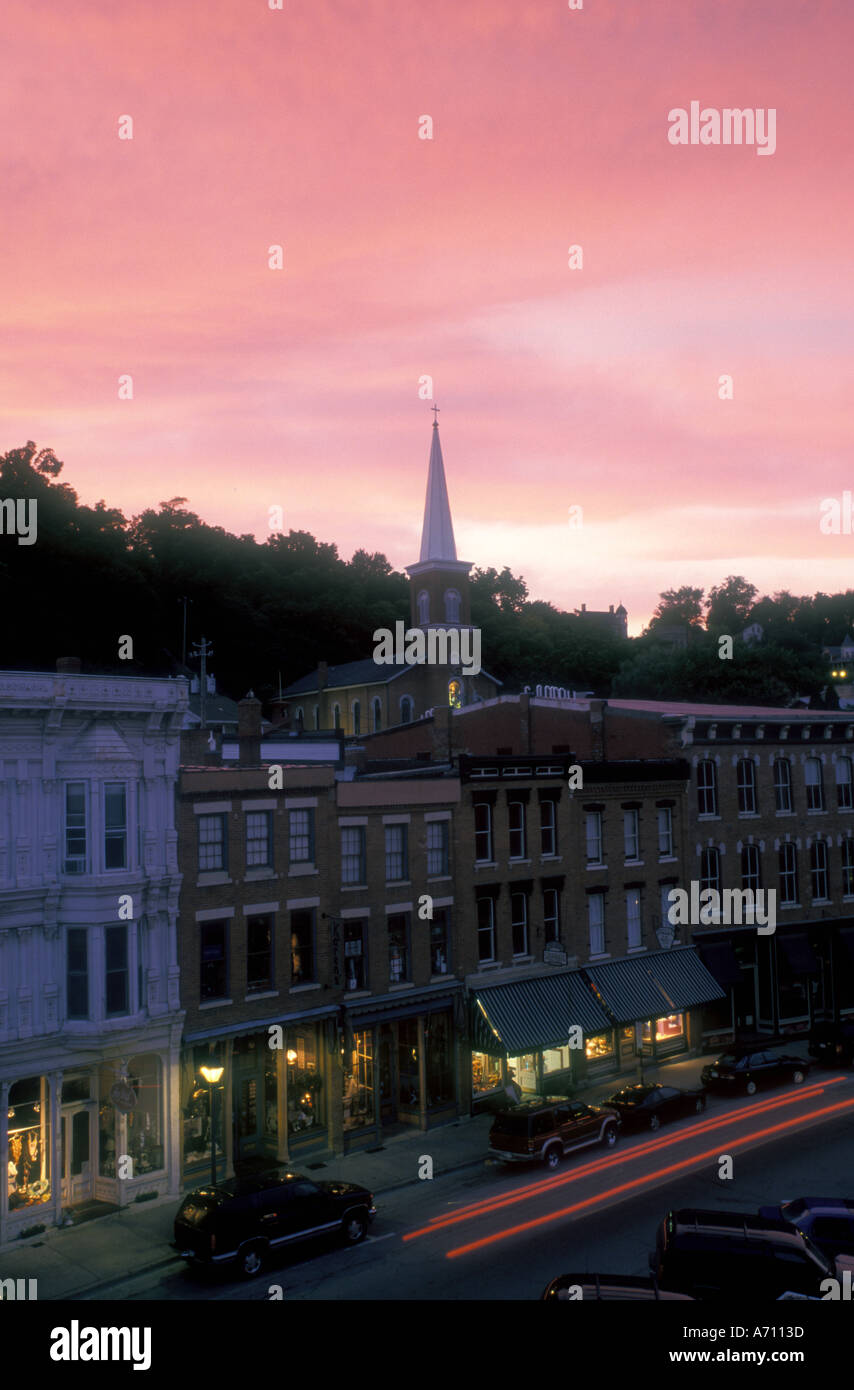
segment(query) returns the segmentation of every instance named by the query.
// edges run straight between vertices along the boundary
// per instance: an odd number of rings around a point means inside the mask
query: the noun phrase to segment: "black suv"
[[[683,1209],[669,1212],[657,1231],[656,1249],[650,1256],[650,1270],[661,1288],[686,1293],[699,1300],[736,1299],[750,1300],[776,1299],[788,1291],[820,1298],[822,1281],[829,1278],[841,1279],[843,1269],[854,1268],[854,1260],[840,1255],[835,1261],[824,1255],[809,1238],[785,1221],[769,1219],[746,1213]]]
[[[258,1273],[270,1252],[298,1242],[338,1232],[349,1245],[361,1242],[376,1210],[371,1192],[355,1184],[330,1181],[316,1183],[290,1171],[276,1170],[196,1189],[185,1198],[174,1221],[174,1246],[189,1263],[211,1268],[235,1264],[247,1278]]]
[[[611,1147],[617,1142],[620,1119],[611,1111],[558,1097],[534,1097],[498,1115],[491,1128],[489,1138],[489,1154],[508,1163],[541,1161],[551,1168],[556,1168],[565,1153],[599,1143]]]

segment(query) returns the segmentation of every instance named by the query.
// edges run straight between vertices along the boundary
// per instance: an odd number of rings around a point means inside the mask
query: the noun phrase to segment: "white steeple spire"
[[[446,482],[436,414],[438,407],[434,406],[434,417],[420,555],[420,562],[437,561],[457,562],[457,555]]]

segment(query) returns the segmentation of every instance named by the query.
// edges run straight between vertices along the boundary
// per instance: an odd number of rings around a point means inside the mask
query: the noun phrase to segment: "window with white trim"
[[[774,779],[776,811],[782,813],[791,812],[793,808],[792,799],[792,784],[791,765],[789,759],[782,757],[777,757],[774,761]]]
[[[124,869],[128,867],[127,858],[127,796],[125,782],[105,782],[104,788],[104,870]]]
[[[553,888],[545,888],[543,892],[543,905],[544,937],[546,944],[560,941],[560,896],[558,890]]]
[[[712,759],[703,759],[697,763],[698,815],[718,815],[717,778],[717,767]]]
[[[272,867],[272,812],[268,811],[246,812],[245,826],[246,834],[246,867]]]
[[[407,826],[403,824],[385,825],[385,864],[386,882],[404,881],[408,878],[407,849]]]
[[[700,862],[700,891],[713,890],[719,893],[721,876],[720,861],[720,853],[717,848],[707,847],[701,851]]]
[[[87,785],[84,781],[65,782],[64,815],[64,843],[63,872],[67,874],[84,874],[87,870]]]
[[[476,862],[493,862],[493,832],[492,807],[489,802],[479,801],[474,803],[475,829],[475,856]]]
[[[840,809],[845,810],[854,808],[854,799],[852,799],[852,763],[850,757],[842,756],[837,758],[835,765],[835,774],[837,793],[837,804]]]
[[[528,955],[528,898],[526,892],[511,892],[511,920],[513,953],[515,957]]]
[[[587,894],[588,911],[589,957],[605,954],[604,919],[604,894],[596,893]]]
[[[492,962],[495,958],[495,907],[493,897],[482,896],[477,899],[478,939],[478,962]]]
[[[586,812],[585,822],[586,838],[586,856],[588,865],[601,865],[603,861],[602,815],[600,811]]]
[[[557,802],[550,798],[545,798],[540,801],[541,835],[541,855],[551,858],[557,854]]]
[[[510,801],[508,805],[509,847],[509,859],[518,859],[526,857],[526,828],[525,803],[518,801]]]
[[[737,785],[738,809],[740,814],[755,814],[757,810],[756,785],[756,772],[755,765],[752,759],[745,758],[739,760],[737,766]]]
[[[427,870],[428,876],[443,876],[449,874],[449,821],[432,821],[427,823]]]
[[[810,850],[811,888],[813,901],[829,900],[828,852],[826,843],[822,840],[814,840]]]
[[[639,889],[632,889],[625,892],[627,932],[627,949],[639,949],[643,945],[641,911],[641,895]]]
[[[344,885],[364,884],[366,880],[365,875],[365,826],[341,827],[341,880]]]
[[[808,757],[805,762],[804,768],[807,803],[807,810],[824,811],[824,798],[822,769],[820,759],[813,757]]]
[[[798,903],[799,895],[797,857],[796,848],[792,842],[785,842],[780,846],[779,857],[780,905],[794,905]]]
[[[761,857],[759,847],[754,844],[743,845],[741,856],[741,869],[742,889],[751,891],[755,894],[761,889]]]
[[[660,807],[657,812],[658,846],[658,853],[660,858],[669,858],[673,856],[673,836],[672,807]]]
[[[638,860],[640,856],[639,833],[639,812],[635,809],[623,811],[624,829],[624,856],[627,861]]]

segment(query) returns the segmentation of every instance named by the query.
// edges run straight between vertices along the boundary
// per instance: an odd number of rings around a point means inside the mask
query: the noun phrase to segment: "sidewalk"
[[[37,1279],[40,1300],[58,1300],[78,1297],[93,1289],[175,1263],[177,1257],[170,1247],[173,1218],[184,1194],[179,1198],[167,1197],[120,1211],[76,1227],[52,1228],[30,1240],[9,1244],[0,1251],[0,1278]],[[363,1184],[378,1196],[418,1182],[419,1159],[428,1154],[433,1161],[434,1179],[450,1172],[485,1164],[492,1116],[485,1114],[458,1120],[434,1130],[404,1134],[387,1140],[379,1153],[358,1152],[330,1159],[317,1178],[334,1177]],[[644,1068],[644,1079],[686,1088],[700,1083],[700,1072],[710,1059],[708,1054]],[[578,1093],[576,1098],[596,1103],[640,1075],[608,1078]],[[804,1043],[792,1043],[785,1048],[796,1055],[807,1056]]]

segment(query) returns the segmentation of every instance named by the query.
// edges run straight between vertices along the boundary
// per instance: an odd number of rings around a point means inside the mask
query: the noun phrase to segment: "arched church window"
[[[336,730],[340,730],[340,705],[336,703],[333,707],[334,727]]]
[[[375,697],[372,704],[373,720],[373,732],[380,732],[382,725],[382,709],[381,700],[377,697]]]
[[[315,705],[313,709],[313,718],[315,731],[320,730],[320,710],[319,705]]]
[[[419,624],[425,625],[429,623],[429,594],[425,589],[419,592],[417,601],[418,607],[418,616]]]
[[[355,735],[360,735],[361,731],[360,724],[360,703],[358,700],[353,703],[352,709],[353,725],[353,731]]]
[[[450,681],[448,686],[449,704],[452,708],[461,708],[462,704],[462,686],[459,680],[455,679]]]
[[[302,726],[304,719],[304,712],[302,707],[297,707],[295,714],[295,719],[298,724]]]
[[[413,703],[410,697],[403,696],[400,703],[401,719],[401,723],[408,723],[412,721],[413,713]]]
[[[461,600],[459,592],[453,589],[445,591],[444,595],[445,611],[445,621],[449,623],[459,623],[460,619],[460,606]]]

